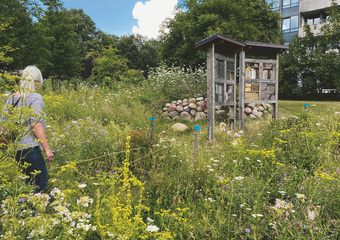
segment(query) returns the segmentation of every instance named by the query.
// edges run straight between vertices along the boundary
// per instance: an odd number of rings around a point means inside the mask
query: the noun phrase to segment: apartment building
[[[321,26],[327,22],[328,16],[325,10],[331,6],[332,0],[265,0],[269,3],[273,3],[273,11],[278,11],[282,17],[281,25],[283,32],[283,36],[285,40],[285,44],[288,44],[294,35],[298,35],[300,37],[304,36],[303,26],[307,24],[311,26],[312,32],[316,34],[320,31]],[[340,0],[334,0],[339,6],[340,4]]]

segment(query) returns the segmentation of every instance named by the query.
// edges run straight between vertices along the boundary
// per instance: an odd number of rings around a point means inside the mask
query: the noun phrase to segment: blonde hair
[[[41,72],[37,67],[30,65],[25,68],[22,73],[22,78],[20,82],[20,93],[23,98],[24,99],[37,89],[41,87],[43,82],[43,78]]]

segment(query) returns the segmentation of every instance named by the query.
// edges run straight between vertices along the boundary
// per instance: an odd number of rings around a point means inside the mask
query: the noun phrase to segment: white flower
[[[148,219],[147,217],[148,222],[154,222],[154,220],[148,217]]]
[[[246,160],[250,160],[250,158],[249,157],[245,157]]]
[[[247,208],[245,209],[251,211],[253,209],[249,208]]]
[[[314,220],[316,216],[316,213],[313,211],[308,210],[307,213],[310,220]]]
[[[209,171],[214,171],[214,169],[209,169]]]
[[[284,191],[278,191],[280,194],[285,195],[287,193]]]
[[[306,198],[304,194],[295,193],[295,195],[296,195],[298,199],[305,199]]]
[[[236,165],[237,161],[237,160],[233,160],[233,161]]]
[[[240,205],[241,208],[245,206],[247,204],[245,203],[241,204]]]
[[[151,225],[147,226],[147,231],[150,232],[156,232],[160,229],[156,226],[154,225]]]
[[[237,215],[236,214],[232,214],[232,216],[236,217]]]
[[[88,185],[84,184],[79,184],[78,187],[80,188],[84,188]]]
[[[261,163],[262,162],[258,159],[257,158],[257,162]]]
[[[251,215],[255,218],[259,217],[263,217],[263,215],[261,214],[253,214]]]
[[[239,180],[239,181],[244,179],[244,177],[240,176],[236,177],[235,176],[235,180]]]

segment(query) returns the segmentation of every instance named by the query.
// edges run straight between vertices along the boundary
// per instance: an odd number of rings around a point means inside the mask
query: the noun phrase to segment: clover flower
[[[147,231],[150,232],[156,232],[160,229],[156,226],[154,225],[151,225],[147,226]]]

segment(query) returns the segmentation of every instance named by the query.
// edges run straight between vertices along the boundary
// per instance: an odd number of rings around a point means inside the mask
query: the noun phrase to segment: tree
[[[339,44],[340,40],[340,8],[333,2],[331,7],[328,11],[329,17],[329,22],[322,27],[320,33],[316,35],[313,34],[309,25],[304,26],[305,37],[301,38],[297,37],[293,38],[289,45],[289,51],[282,54],[280,68],[280,96],[283,98],[303,98],[309,95],[317,94],[322,89],[340,89],[340,76],[338,70],[340,66],[340,48]]]
[[[269,5],[263,0],[241,0],[237,1],[231,0],[182,0],[179,5],[186,10],[178,13],[173,20],[169,20],[164,27],[169,29],[169,33],[163,33],[162,38],[162,49],[161,54],[163,60],[171,64],[196,66],[205,62],[205,53],[198,51],[195,47],[195,43],[213,34],[218,33],[242,41],[258,41],[272,43],[282,43],[282,35],[279,23],[280,15],[276,12],[272,11]]]
[[[6,68],[10,70],[21,69],[27,65],[32,63],[33,56],[35,47],[35,36],[34,25],[31,16],[38,16],[38,9],[36,2],[33,0],[1,0],[0,9],[0,24],[7,24],[7,27],[1,31],[0,38],[0,46],[11,46],[11,50],[15,49],[15,51],[7,51],[7,57],[13,60],[10,64],[6,63],[6,64],[0,62],[0,66],[2,69]]]
[[[118,50],[112,45],[108,47],[104,47],[101,51],[90,51],[87,56],[87,58],[91,57],[93,60],[93,67],[92,71],[91,82],[94,83],[105,86],[113,86],[116,82],[128,81],[134,83],[136,83],[143,79],[141,72],[133,69],[129,69],[127,64],[128,60],[122,57],[118,54]]]
[[[142,70],[144,77],[147,77],[148,72],[151,67],[155,67],[159,64],[160,60],[160,42],[156,40],[148,40],[140,35],[127,35],[129,36],[124,36],[119,39],[116,45],[117,49],[119,50],[119,54],[128,60],[127,66],[131,69],[135,69]]]
[[[37,61],[39,66],[46,75],[51,76],[66,76],[70,77],[76,74],[80,71],[82,57],[79,44],[77,44],[78,36],[72,23],[72,20],[67,10],[62,5],[61,0],[44,0],[43,3],[48,7],[41,19],[36,23],[39,30],[40,40],[40,45],[37,51]]]

